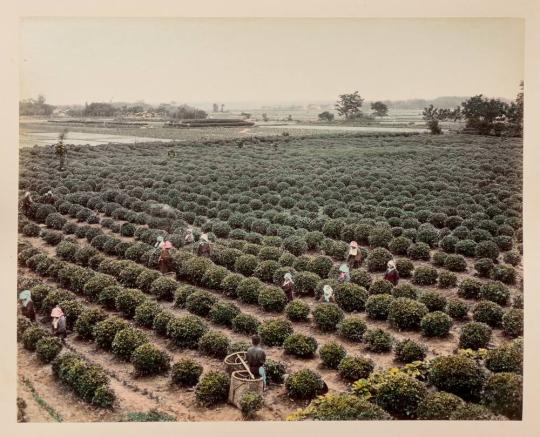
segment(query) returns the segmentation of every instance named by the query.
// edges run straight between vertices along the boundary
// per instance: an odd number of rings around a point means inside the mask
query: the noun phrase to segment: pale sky
[[[446,96],[468,96],[481,93],[488,96],[514,98],[524,70],[524,24],[520,19],[191,19],[164,19],[41,18],[22,20],[20,39],[20,87],[21,99],[44,94],[51,104],[82,104],[86,101],[129,101],[144,100],[149,103],[168,102],[277,102],[335,100],[338,94],[357,90],[368,100],[392,100]]]

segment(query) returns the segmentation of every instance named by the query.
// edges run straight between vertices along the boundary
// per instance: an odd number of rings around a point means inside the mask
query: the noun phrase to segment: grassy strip
[[[62,416],[52,407],[38,394],[30,380],[23,376],[22,381],[28,388],[31,392],[34,399],[40,407],[46,410],[49,415],[57,422],[63,422]]]

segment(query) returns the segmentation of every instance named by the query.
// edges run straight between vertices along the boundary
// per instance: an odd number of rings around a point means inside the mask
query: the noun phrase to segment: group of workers
[[[51,326],[53,334],[59,337],[64,344],[67,335],[66,318],[64,312],[58,303],[52,310],[50,314],[51,322]],[[31,290],[22,290],[19,295],[19,300],[21,303],[21,314],[33,322],[36,322],[36,315],[31,293]]]

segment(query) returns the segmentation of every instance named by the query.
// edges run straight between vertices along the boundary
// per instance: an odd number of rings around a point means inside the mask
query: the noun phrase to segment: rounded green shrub
[[[494,269],[494,264],[492,259],[488,258],[481,258],[475,262],[474,267],[480,277],[488,278],[491,277]]]
[[[372,283],[372,279],[370,274],[366,271],[362,269],[353,269],[350,273],[350,282],[354,284],[358,285],[368,290],[369,290]]]
[[[491,338],[491,328],[487,324],[479,322],[470,322],[462,326],[460,333],[459,342],[459,347],[463,349],[471,349],[476,350],[480,348],[485,348],[489,342]]]
[[[202,374],[203,370],[202,366],[193,360],[188,358],[180,359],[180,360],[172,366],[171,371],[171,380],[173,384],[184,387],[192,387],[196,385],[199,381],[199,379]]]
[[[365,332],[362,339],[365,344],[368,351],[377,352],[387,352],[391,350],[394,342],[392,335],[381,329],[378,328],[374,329],[370,329]]]
[[[317,286],[321,279],[319,275],[311,272],[303,271],[305,272],[299,272],[294,275],[295,291],[297,294],[306,295],[313,295]]]
[[[62,344],[61,340],[56,337],[43,337],[37,341],[35,345],[36,349],[36,354],[39,360],[43,363],[49,363],[53,361],[60,352],[62,348]]]
[[[422,293],[419,298],[419,302],[423,303],[427,307],[429,311],[443,311],[447,303],[447,299],[441,294],[437,292],[433,291],[427,291]]]
[[[415,267],[414,266],[413,262],[407,259],[398,259],[396,262],[396,268],[401,278],[410,278],[412,275]]]
[[[105,319],[99,322],[95,325],[93,335],[97,346],[105,350],[111,350],[113,341],[115,337],[118,332],[129,327],[129,324],[124,320],[117,317],[112,316]]]
[[[259,290],[258,301],[259,305],[266,311],[275,312],[282,312],[287,304],[287,297],[282,289],[274,286],[264,286]]]
[[[312,310],[313,318],[315,324],[320,330],[328,332],[336,330],[337,325],[343,319],[344,315],[343,311],[337,305],[330,303],[323,303],[318,305]]]
[[[523,342],[521,338],[502,344],[496,348],[488,350],[485,359],[485,364],[486,368],[493,372],[509,372],[522,373],[523,369]]]
[[[447,300],[446,311],[448,315],[454,319],[459,320],[463,320],[467,318],[469,308],[467,303],[457,298],[451,298]]]
[[[446,336],[449,332],[452,326],[453,322],[452,318],[445,313],[441,311],[435,311],[429,313],[423,317],[420,324],[423,335],[427,337],[441,337]]]
[[[302,322],[307,321],[308,317],[310,313],[310,308],[308,304],[299,299],[295,299],[288,303],[285,309],[285,313],[290,320],[294,322]]]
[[[303,369],[291,374],[287,379],[285,384],[288,395],[292,398],[298,400],[310,400],[321,394],[322,394],[325,385],[320,375],[309,369]]]
[[[346,355],[346,352],[343,346],[333,340],[323,345],[319,349],[319,355],[324,366],[331,369],[336,369],[341,361]]]
[[[337,286],[334,291],[335,300],[341,309],[348,312],[357,311],[363,311],[365,308],[365,304],[368,297],[368,293],[364,288],[352,283],[342,283]]]
[[[393,288],[393,284],[390,282],[384,279],[378,279],[380,280],[375,280],[371,285],[369,289],[369,294],[371,295],[384,294],[391,294]]]
[[[74,326],[74,330],[79,338],[85,340],[92,340],[94,328],[97,323],[105,319],[107,315],[103,310],[99,309],[85,309],[79,316],[76,321]]]
[[[522,417],[523,393],[523,380],[522,376],[514,373],[508,373],[502,372],[491,375],[486,382],[482,396],[482,403],[495,413],[503,415],[512,420],[520,420]]]
[[[187,310],[194,314],[202,317],[206,317],[217,300],[215,296],[209,292],[204,290],[196,290],[187,297],[185,306]]]
[[[137,347],[133,352],[131,356],[131,362],[134,366],[135,374],[138,376],[144,376],[161,374],[167,372],[170,368],[170,361],[171,359],[169,355],[152,344],[146,343]]]
[[[407,283],[403,283],[398,285],[392,289],[392,295],[396,298],[406,298],[415,300],[418,298],[419,292],[415,287]]]
[[[415,269],[413,276],[413,283],[420,285],[432,285],[436,284],[438,276],[437,270],[431,267],[427,266],[420,266]]]
[[[202,406],[209,407],[226,401],[228,396],[230,380],[229,376],[225,373],[220,371],[210,371],[203,375],[196,386],[195,391],[196,399]]]
[[[368,378],[374,368],[374,364],[371,359],[359,356],[345,356],[340,362],[338,366],[338,372],[341,378],[349,382],[353,382],[359,379]]]
[[[502,319],[502,327],[505,334],[511,337],[517,337],[523,335],[524,325],[524,314],[522,309],[514,309],[516,308],[508,310],[503,316]]]
[[[485,382],[486,376],[481,365],[471,358],[461,355],[450,355],[436,357],[431,361],[428,374],[428,381],[440,390],[454,394],[466,400],[478,400]]]
[[[368,317],[378,320],[386,320],[389,312],[390,306],[394,299],[393,295],[385,294],[377,294],[371,296],[367,299],[365,307]]]
[[[407,256],[414,260],[421,260],[430,261],[430,246],[423,242],[419,242],[411,245],[410,246],[407,251]]]
[[[403,419],[415,419],[419,403],[427,396],[427,390],[424,384],[416,379],[407,375],[398,373],[387,377],[379,384],[374,399],[375,403],[385,410],[397,417]]]
[[[367,328],[365,321],[361,318],[357,316],[348,316],[343,319],[337,326],[339,335],[344,338],[351,341],[358,342],[362,341],[363,335]]]
[[[313,356],[317,350],[318,344],[315,338],[313,337],[298,333],[294,333],[286,338],[283,344],[284,349],[286,353],[302,358],[308,358]]]
[[[417,329],[420,327],[420,323],[422,319],[429,311],[427,307],[423,303],[407,298],[396,298],[390,305],[388,320],[393,327],[399,330],[406,330]]]
[[[416,342],[410,339],[406,339],[401,341],[397,341],[394,346],[394,351],[397,362],[410,363],[414,361],[422,361],[425,359],[428,348],[424,345]]]
[[[500,251],[498,246],[495,242],[487,240],[488,241],[482,241],[477,244],[475,251],[475,256],[478,258],[488,258],[494,261],[498,258]]]
[[[258,261],[256,256],[252,255],[243,255],[236,259],[235,266],[235,271],[246,276],[251,276],[254,272],[258,265]]]
[[[244,334],[249,335],[255,334],[258,330],[260,323],[254,316],[248,314],[244,314],[240,313],[234,318],[233,318],[231,322],[233,331]]]
[[[267,359],[264,365],[267,377],[268,382],[271,382],[277,384],[282,384],[286,373],[286,367],[284,363],[270,359]]]
[[[436,392],[428,393],[424,399],[418,404],[417,417],[420,420],[449,420],[451,413],[459,407],[464,405],[466,403],[460,398],[453,394],[442,391],[438,391]]]
[[[444,265],[445,268],[451,271],[456,272],[463,272],[467,270],[467,264],[465,259],[462,255],[454,254],[449,254],[446,258]]]
[[[458,291],[458,296],[467,299],[478,299],[480,296],[480,291],[482,286],[481,282],[475,279],[470,278],[466,278],[459,284]]]
[[[217,324],[227,326],[231,326],[233,320],[236,316],[240,314],[240,310],[237,306],[232,303],[226,302],[221,302],[217,301],[211,308],[209,314],[210,320]]]
[[[276,346],[281,346],[285,340],[289,335],[293,334],[293,329],[292,324],[288,321],[284,319],[278,318],[266,320],[259,325],[258,332],[261,337],[263,343],[269,347]]]
[[[441,288],[451,288],[456,286],[457,284],[457,277],[454,273],[445,271],[443,271],[439,273],[438,282],[438,286]]]
[[[503,306],[507,304],[509,300],[510,296],[510,291],[505,285],[500,282],[493,281],[489,281],[481,286],[479,298],[491,301]]]
[[[155,318],[162,310],[160,306],[156,302],[148,301],[136,307],[134,317],[135,322],[139,325],[149,328],[152,328]]]
[[[505,284],[515,284],[517,275],[516,271],[513,266],[505,265],[496,265],[493,271],[492,276],[495,281],[499,281]]]
[[[145,333],[137,328],[128,327],[117,332],[112,343],[111,348],[114,355],[123,360],[129,361],[134,350],[143,344],[148,343],[148,339]]]
[[[224,295],[231,298],[237,298],[237,290],[239,285],[244,278],[241,274],[232,273],[225,276],[222,281],[220,287]]]
[[[381,247],[377,247],[369,252],[367,259],[367,267],[369,272],[383,272],[386,270],[388,261],[392,260],[392,254],[388,250]]]
[[[257,278],[244,278],[240,283],[237,288],[237,293],[239,298],[242,302],[250,304],[254,304],[258,303],[258,298],[260,289],[265,285]]]
[[[131,319],[135,316],[135,308],[147,300],[147,296],[139,290],[133,289],[123,289],[116,295],[116,309],[126,317]]]
[[[220,332],[216,331],[208,331],[199,339],[198,346],[199,351],[204,354],[218,359],[223,359],[227,354],[227,350],[230,343],[228,337]]]
[[[504,311],[499,305],[493,302],[489,301],[481,301],[474,306],[472,311],[473,315],[473,321],[485,323],[492,327],[499,327],[501,324]]]
[[[178,347],[185,348],[196,348],[201,337],[206,333],[208,329],[205,323],[198,317],[191,315],[184,316],[173,318],[167,323],[167,335]]]
[[[172,301],[174,297],[176,289],[177,289],[179,284],[173,279],[166,276],[160,276],[151,283],[150,288],[150,293],[155,296],[159,300],[163,300]]]

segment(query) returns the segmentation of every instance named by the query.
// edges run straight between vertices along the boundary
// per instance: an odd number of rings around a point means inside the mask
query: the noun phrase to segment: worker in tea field
[[[332,287],[328,284],[323,287],[323,296],[322,294],[323,301],[327,303],[336,301],[335,300],[334,297],[334,293]]]
[[[64,169],[65,159],[67,153],[66,148],[63,142],[63,135],[61,135],[58,143],[56,144],[55,149],[55,153],[59,158],[59,169],[62,170]]]
[[[350,268],[355,268],[360,266],[362,262],[362,253],[358,246],[358,243],[355,241],[351,241],[348,252],[347,257],[347,262]]]
[[[194,241],[193,231],[192,227],[188,227],[184,240],[185,245],[188,245],[193,243]]]
[[[165,243],[164,241],[164,237],[162,235],[158,235],[156,239],[156,242],[154,246],[156,248],[162,249]]]
[[[350,282],[350,271],[349,267],[346,263],[342,263],[339,268],[339,273],[338,282],[342,283],[346,282]]]
[[[400,278],[399,273],[396,268],[395,262],[393,260],[389,260],[387,264],[387,269],[384,276],[384,279],[390,282],[395,286],[397,285]]]
[[[164,241],[161,251],[158,262],[159,269],[162,274],[168,273],[171,269],[171,258],[170,249],[174,248],[170,241]]]
[[[289,272],[284,275],[284,281],[281,287],[285,293],[289,302],[293,300],[294,298],[294,282],[292,278],[292,274]]]
[[[256,379],[259,375],[263,379],[264,389],[266,389],[267,383],[266,372],[264,366],[266,359],[266,355],[264,351],[260,345],[261,339],[259,335],[254,335],[252,338],[252,345],[247,351],[246,356],[246,360],[249,367],[250,371]]]
[[[61,338],[61,340],[64,344],[67,334],[65,314],[59,305],[57,304],[51,312],[53,334]]]
[[[197,247],[197,255],[200,256],[205,256],[209,258],[211,257],[212,253],[212,247],[210,241],[209,243],[208,235],[205,233],[200,236],[200,238],[199,243]]]
[[[32,204],[33,204],[33,200],[29,191],[26,191],[24,196],[21,201],[21,207],[24,214],[28,216],[31,210]]]
[[[55,203],[56,199],[53,194],[51,190],[48,190],[45,194],[41,200],[41,203],[49,204],[53,205]]]
[[[32,321],[36,322],[36,316],[33,302],[31,298],[31,294],[30,290],[23,290],[19,295],[19,299],[22,305],[21,311],[23,315]]]

